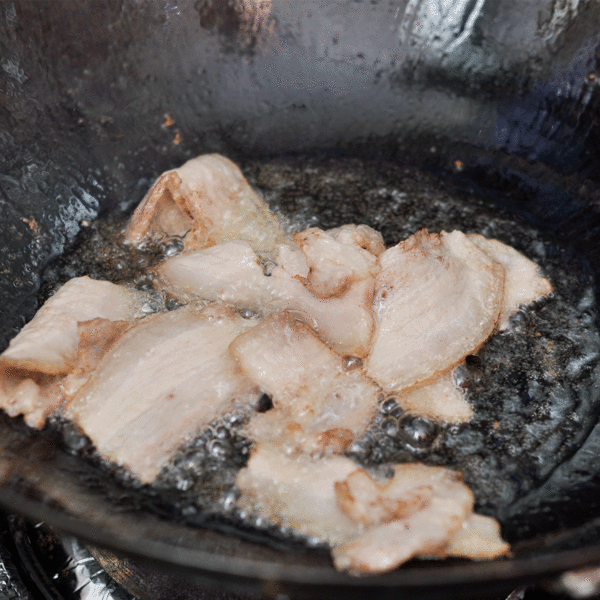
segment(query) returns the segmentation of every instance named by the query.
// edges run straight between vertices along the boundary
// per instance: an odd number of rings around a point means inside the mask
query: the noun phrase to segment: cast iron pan
[[[81,224],[107,212],[131,210],[158,174],[200,153],[218,151],[242,162],[260,157],[303,152],[314,156],[344,156],[412,165],[454,178],[462,189],[475,190],[536,225],[562,247],[576,253],[596,277],[600,267],[600,230],[598,172],[598,59],[600,16],[594,3],[486,1],[433,3],[410,0],[330,3],[261,1],[169,0],[141,3],[123,0],[5,3],[0,4],[0,333],[2,347],[36,311],[41,272],[76,240]],[[161,510],[152,511],[131,501],[115,481],[100,478],[94,468],[47,439],[0,415],[0,503],[10,510],[47,523],[93,543],[162,566],[201,583],[213,583],[248,592],[313,597],[397,598],[403,593],[440,599],[459,591],[462,598],[507,592],[518,584],[600,561],[600,509],[597,502],[598,481],[588,462],[600,446],[594,421],[587,424],[588,438],[557,469],[544,488],[547,516],[540,534],[515,545],[515,558],[487,563],[412,563],[391,574],[358,579],[334,572],[326,555],[286,551],[228,533],[223,526],[193,529]],[[566,494],[565,483],[575,472],[579,477]]]

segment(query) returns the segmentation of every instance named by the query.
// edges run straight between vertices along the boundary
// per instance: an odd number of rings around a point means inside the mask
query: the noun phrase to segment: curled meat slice
[[[459,473],[440,467],[430,467],[415,463],[396,465],[394,477],[386,486],[371,482],[370,491],[363,480],[358,487],[351,477],[348,486],[354,501],[349,508],[342,504],[344,510],[356,519],[374,513],[382,518],[378,523],[371,521],[372,526],[348,542],[337,546],[332,550],[336,568],[358,574],[378,573],[392,570],[416,555],[445,555],[445,549],[451,536],[460,529],[472,512],[474,500],[472,492],[462,481]],[[362,494],[352,494],[356,487],[362,490]],[[348,493],[345,489],[343,495]]]
[[[238,505],[271,522],[292,528],[298,533],[334,544],[346,542],[361,531],[361,526],[349,518],[339,509],[334,485],[356,470],[356,465],[346,457],[338,456],[316,459],[307,454],[287,452],[278,445],[269,443],[258,443],[252,450],[248,465],[238,473],[236,484],[241,493]]]
[[[364,469],[359,469],[350,474],[345,480],[336,482],[335,487],[338,505],[343,512],[353,520],[368,526],[376,525],[407,517],[424,508],[430,503],[434,493],[431,482],[414,484],[409,480],[396,479],[384,485],[378,484]]]
[[[309,288],[317,297],[324,298],[340,295],[345,291],[355,282],[374,277],[379,271],[376,255],[353,243],[346,243],[335,240],[332,236],[318,228],[311,228],[294,235],[294,240],[300,247],[305,256],[309,271],[307,279]]]
[[[473,409],[466,399],[464,391],[455,383],[454,373],[450,371],[419,387],[399,392],[396,396],[397,402],[407,411],[432,419],[445,421],[451,423],[456,423],[468,421],[473,417]]]
[[[452,535],[445,550],[445,555],[475,559],[489,560],[510,554],[510,545],[502,539],[499,523],[494,518],[477,514],[472,514],[458,531]]]
[[[249,185],[239,168],[227,158],[217,154],[208,154],[192,159],[179,168],[163,173],[134,212],[126,236],[127,243],[136,244],[148,237],[171,235],[185,236],[184,245],[188,249],[209,247],[224,242],[237,239],[248,241],[257,252],[268,253],[284,240],[283,228],[275,216]]]
[[[498,325],[498,330],[503,330],[508,327],[510,315],[517,311],[519,306],[528,304],[551,293],[552,287],[549,281],[541,276],[539,268],[534,262],[530,260],[513,248],[494,239],[488,239],[478,234],[470,234],[469,239],[485,252],[494,260],[502,265],[506,272],[503,300]]]
[[[100,356],[135,316],[137,307],[141,300],[140,294],[109,282],[93,280],[87,277],[71,279],[48,299],[34,317],[11,342],[8,348],[0,357],[0,407],[11,416],[23,415],[26,423],[40,429],[45,423],[47,416],[59,406],[64,399],[66,385],[72,389],[84,382],[95,363],[93,356]]]
[[[503,295],[504,269],[460,232],[433,234],[421,230],[403,242],[389,249],[380,256],[381,271],[376,280],[374,306],[375,328],[367,364],[367,373],[388,391],[396,391],[429,381],[460,363],[466,355],[480,347],[493,331],[499,316]]]
[[[487,546],[491,558],[507,552],[507,545],[500,539],[498,526],[494,520],[473,515],[474,496],[458,472],[440,467],[431,467],[416,463],[394,465],[395,475],[389,480],[376,480],[346,457],[336,456],[316,458],[307,454],[288,451],[274,443],[259,443],[253,448],[247,467],[239,472],[236,483],[241,492],[238,503],[241,507],[273,523],[292,528],[297,532],[331,544],[335,567],[358,575],[390,571],[415,556],[446,556],[450,554],[477,558],[485,556]]]
[[[211,248],[184,253],[165,261],[157,268],[156,284],[186,299],[222,300],[239,308],[245,308],[267,315],[276,311],[287,310],[293,311],[296,317],[312,327],[318,336],[341,354],[365,356],[368,350],[373,327],[371,308],[374,280],[371,276],[355,282],[340,296],[323,299],[310,292],[303,284],[303,275],[309,271],[301,252],[295,247],[284,245],[279,247],[278,256],[279,263],[272,271],[272,276],[265,276],[258,262],[258,258],[247,241],[235,241]]]
[[[72,279],[63,285],[53,296],[48,299],[31,320],[10,343],[8,347],[0,357],[0,362],[11,367],[31,370],[46,374],[54,375],[65,374],[72,370],[77,360],[77,347],[79,342],[78,323],[96,318],[108,319],[113,321],[133,319],[139,300],[139,293],[106,281],[93,280],[85,276]]]
[[[380,389],[359,370],[345,371],[342,358],[316,337],[308,327],[295,319],[287,311],[268,318],[255,328],[239,336],[231,346],[231,351],[250,380],[272,397],[274,408],[267,412],[254,415],[245,431],[252,440],[277,440],[293,447],[301,447],[309,451],[340,451],[349,445],[356,436],[364,431],[374,416]]]
[[[65,408],[66,413],[92,441],[103,457],[127,468],[144,483],[151,482],[188,435],[192,434],[231,407],[235,401],[247,403],[256,401],[259,395],[251,382],[242,374],[236,360],[229,354],[229,345],[236,336],[253,326],[255,322],[242,319],[231,310],[221,305],[211,305],[199,311],[187,307],[149,317],[129,329],[104,356],[85,385],[70,400]]]

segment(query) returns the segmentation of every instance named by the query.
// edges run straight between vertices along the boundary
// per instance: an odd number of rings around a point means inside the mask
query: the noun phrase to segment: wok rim
[[[425,589],[495,583],[517,583],[538,581],[592,565],[600,563],[600,543],[588,544],[576,549],[531,551],[526,554],[504,559],[487,561],[467,561],[456,564],[420,562],[418,568],[409,564],[386,574],[356,577],[328,568],[274,563],[263,559],[253,560],[216,554],[198,549],[187,548],[155,539],[136,540],[116,535],[40,502],[33,501],[4,489],[0,495],[0,504],[5,510],[34,521],[38,521],[80,540],[119,554],[129,556],[175,568],[187,574],[215,578],[231,577],[257,583],[264,581],[333,588]],[[564,530],[573,535],[581,527]]]

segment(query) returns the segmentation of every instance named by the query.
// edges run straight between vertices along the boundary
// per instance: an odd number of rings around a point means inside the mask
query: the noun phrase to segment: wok
[[[452,1],[388,0],[315,2],[266,0],[165,0],[141,3],[132,0],[1,3],[0,9],[0,341],[3,347],[36,310],[41,273],[76,240],[82,223],[105,213],[130,211],[159,173],[203,152],[221,152],[236,160],[303,152],[315,157],[341,155],[413,165],[453,179],[461,189],[481,191],[488,200],[529,220],[559,244],[583,257],[593,275],[600,269],[598,105],[599,101],[600,12],[595,1]],[[519,500],[540,519],[540,534],[516,543],[514,559],[483,563],[413,563],[391,574],[357,579],[334,571],[327,557],[316,553],[287,552],[217,528],[192,528],[160,510],[151,511],[127,497],[119,485],[53,442],[0,415],[0,503],[7,508],[93,543],[197,582],[273,596],[383,598],[402,596],[482,598],[509,591],[518,585],[600,562],[600,512],[593,458],[600,448],[600,427],[592,417],[586,425],[587,439],[552,472],[535,500]]]

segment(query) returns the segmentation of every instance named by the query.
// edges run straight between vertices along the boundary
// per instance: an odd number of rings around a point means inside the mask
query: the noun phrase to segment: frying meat
[[[355,282],[375,277],[379,271],[376,255],[353,243],[346,243],[338,241],[318,228],[311,228],[295,235],[294,240],[301,248],[305,256],[309,270],[307,278],[308,287],[312,293],[321,298],[327,298],[341,295]]]
[[[504,271],[502,267],[460,232],[432,234],[422,230],[380,255],[381,272],[377,275],[373,307],[375,326],[367,367],[367,373],[388,391],[396,391],[431,381],[444,372],[459,364],[466,356],[479,348],[494,330],[499,317],[503,297]]]
[[[494,518],[477,514],[472,514],[458,531],[452,535],[445,550],[445,555],[477,559],[488,560],[510,554],[510,545],[501,538],[500,526]]]
[[[407,411],[432,419],[455,423],[469,421],[473,415],[473,409],[466,399],[464,391],[455,383],[453,371],[449,371],[441,375],[432,381],[416,388],[399,392],[396,396],[398,403]]]
[[[146,318],[127,331],[102,359],[85,386],[77,391],[65,409],[66,415],[75,422],[92,441],[103,457],[125,467],[146,484],[153,480],[187,436],[197,432],[218,416],[231,409],[236,402],[244,404],[254,403],[261,394],[241,372],[236,362],[229,352],[229,344],[241,333],[251,328],[255,323],[244,319],[225,306],[214,304],[200,311],[186,307]]]
[[[541,276],[537,265],[513,248],[494,239],[488,239],[478,234],[470,234],[469,239],[485,252],[495,261],[502,265],[506,273],[502,307],[497,328],[502,331],[508,327],[510,315],[517,311],[520,306],[529,304],[534,301],[551,293],[552,287],[549,281]]]
[[[271,522],[289,527],[301,534],[334,544],[343,543],[359,533],[361,529],[360,524],[353,521],[338,508],[335,483],[342,480],[356,470],[356,465],[347,457],[335,456],[316,459],[305,453],[290,453],[273,443],[258,443],[253,449],[247,466],[239,472],[235,483],[242,493],[238,505]]]
[[[534,263],[501,242],[459,232],[431,234],[425,229],[386,251],[381,234],[365,225],[347,225],[326,231],[313,227],[287,238],[280,221],[247,183],[238,167],[220,155],[204,155],[162,175],[136,209],[125,237],[129,245],[176,235],[184,240],[184,252],[161,263],[155,270],[157,288],[185,300],[187,307],[138,319],[141,295],[126,288],[85,278],[73,279],[51,298],[0,357],[0,406],[11,416],[23,414],[28,424],[42,428],[49,413],[60,409],[87,435],[104,458],[127,469],[143,483],[152,483],[184,443],[230,410],[241,408],[252,416],[241,432],[253,442],[250,460],[237,476],[241,509],[331,545],[335,567],[358,574],[388,572],[413,557],[454,556],[490,559],[509,553],[495,519],[473,514],[473,495],[457,471],[414,463],[394,465],[391,479],[374,476],[341,454],[371,425],[379,402],[389,391],[406,412],[454,423],[470,420],[474,411],[455,381],[453,369],[485,342],[495,330],[508,328],[510,315],[520,307],[553,291]],[[257,403],[266,394],[273,404],[262,412]]]
[[[312,293],[303,282],[309,270],[303,253],[293,246],[283,245],[278,247],[278,264],[272,271],[271,276],[266,276],[259,265],[258,258],[247,241],[235,241],[207,249],[181,254],[162,263],[157,270],[156,284],[185,299],[198,298],[211,301],[219,299],[239,308],[246,308],[261,314],[269,314],[283,310],[293,311],[297,318],[311,326],[320,338],[341,354],[365,356],[368,351],[373,325],[371,309],[374,281],[373,277],[367,276],[352,283],[340,295],[324,299]],[[360,250],[374,258],[366,250]]]
[[[239,472],[236,483],[241,492],[240,505],[258,516],[331,544],[334,562],[337,568],[356,574],[380,573],[391,570],[415,556],[447,556],[451,551],[455,555],[481,557],[486,551],[488,559],[507,553],[507,547],[498,535],[497,524],[490,518],[473,518],[473,493],[461,480],[460,473],[440,467],[430,467],[417,463],[394,465],[395,473],[391,480],[377,481],[347,458],[336,456],[317,459],[305,454],[290,453],[273,443],[260,443],[253,449],[248,466]]]
[[[369,251],[372,254],[378,257],[386,250],[382,235],[379,232],[368,226],[363,224],[347,224],[339,227],[327,230],[326,233],[338,242],[349,245],[351,244]]]
[[[238,308],[245,308],[258,311],[267,311],[277,295],[258,262],[258,257],[247,241],[232,241],[205,249],[182,254],[165,261],[157,269],[157,284],[179,297],[187,300],[197,298],[208,301],[221,300]]]
[[[184,246],[189,249],[205,248],[231,240],[246,240],[258,253],[269,253],[279,244],[284,242],[283,228],[274,215],[253,190],[235,164],[226,158],[217,154],[209,154],[200,156],[187,162],[183,166],[163,173],[143,199],[132,217],[126,236],[127,243],[137,244],[147,238],[170,236],[184,237]]]
[[[65,385],[72,390],[83,383],[103,353],[134,318],[143,296],[127,288],[107,282],[83,277],[70,280],[48,299],[32,319],[11,342],[9,346],[0,357],[0,406],[11,416],[24,415],[25,421],[32,427],[41,428],[45,423],[47,416],[61,404],[65,395]]]
[[[71,279],[64,285],[39,309],[34,317],[11,342],[0,358],[3,364],[16,368],[31,370],[50,375],[66,374],[73,369],[77,359],[77,346],[79,341],[77,323],[97,318],[102,318],[114,321],[123,320],[133,320],[138,303],[139,294],[125,287],[116,285],[109,282],[93,280],[88,277]]]
[[[239,336],[231,345],[231,350],[249,379],[272,398],[274,409],[253,416],[245,432],[250,439],[261,441],[277,441],[284,445],[311,451],[339,452],[345,449],[357,435],[364,432],[374,416],[380,389],[359,369],[348,371],[344,369],[343,359],[314,335],[310,328],[298,321],[289,312],[283,312],[266,319],[258,326]]]

